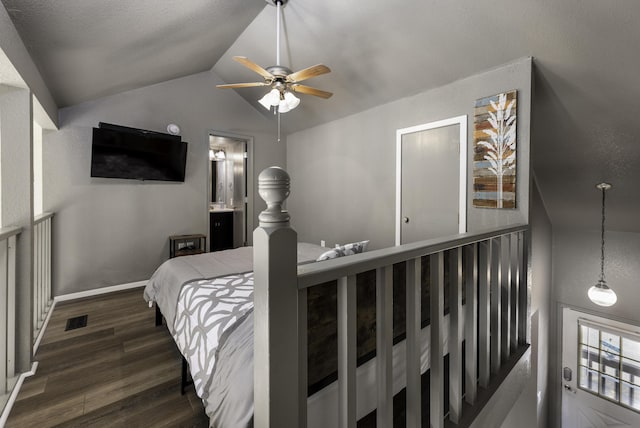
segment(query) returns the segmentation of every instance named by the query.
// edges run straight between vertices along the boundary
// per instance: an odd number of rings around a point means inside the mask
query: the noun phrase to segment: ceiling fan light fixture
[[[291,110],[297,107],[300,103],[300,99],[293,94],[292,92],[288,91],[287,91],[284,96],[284,100],[287,104],[289,108],[289,110]]]
[[[285,113],[290,111],[291,110],[287,104],[284,100],[282,100],[279,105],[278,108],[278,112],[281,113]]]
[[[279,106],[280,102],[280,94],[279,90],[274,88],[262,97],[259,102],[265,109],[269,110],[273,107]]]
[[[294,95],[290,92],[286,91],[280,100],[278,107],[278,113],[285,113],[290,111],[297,107],[300,103],[299,98]]]

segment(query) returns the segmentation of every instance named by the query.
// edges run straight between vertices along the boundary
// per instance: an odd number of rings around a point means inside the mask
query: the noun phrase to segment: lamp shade
[[[267,109],[269,109],[272,107],[278,106],[280,102],[280,94],[279,90],[274,88],[262,97],[259,101],[260,104]]]
[[[284,100],[286,101],[289,108],[289,110],[291,110],[297,107],[300,103],[300,99],[297,97],[291,92],[287,91],[284,96]]]
[[[285,113],[289,111],[290,111],[290,109],[286,101],[285,100],[281,100],[278,107],[278,112],[281,113]]]
[[[283,96],[280,100],[278,107],[278,111],[281,113],[285,113],[293,109],[298,106],[300,102],[299,98],[289,91],[286,91]]]
[[[602,306],[606,307],[614,305],[617,301],[617,296],[615,292],[607,286],[605,282],[601,280],[595,285],[591,287],[588,291],[588,296],[591,301],[596,304]]]

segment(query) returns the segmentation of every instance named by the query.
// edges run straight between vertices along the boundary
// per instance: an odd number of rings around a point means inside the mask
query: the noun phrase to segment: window
[[[579,320],[579,388],[632,409],[640,412],[640,338],[634,334],[621,331],[604,326],[600,326],[583,320]]]

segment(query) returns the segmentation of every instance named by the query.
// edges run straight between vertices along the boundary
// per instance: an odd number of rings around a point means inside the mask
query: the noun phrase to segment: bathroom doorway
[[[249,157],[251,138],[213,131],[209,136],[209,178],[208,182],[209,234],[209,251],[216,251],[244,246],[248,244],[248,220],[251,214],[249,180]]]

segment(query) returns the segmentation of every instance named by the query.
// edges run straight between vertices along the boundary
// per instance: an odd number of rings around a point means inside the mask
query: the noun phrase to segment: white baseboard
[[[129,283],[106,287],[63,295],[54,297],[38,335],[34,343],[33,354],[35,356],[49,321],[57,302],[73,300],[81,298],[99,295],[119,291],[145,286],[148,281],[139,281],[135,282]]]
[[[135,282],[100,288],[73,293],[58,296],[54,297],[54,302],[58,302],[72,300],[104,294],[135,288],[143,287],[147,284],[148,280]]]
[[[38,365],[38,361],[32,363],[31,370],[28,372],[22,373],[19,377],[0,416],[0,428],[4,427],[7,421],[10,412],[17,398],[20,389],[23,383],[25,378],[35,375]]]

